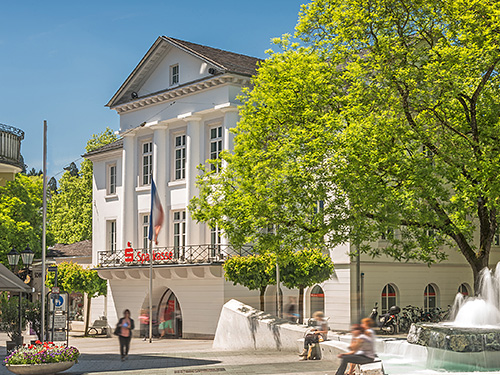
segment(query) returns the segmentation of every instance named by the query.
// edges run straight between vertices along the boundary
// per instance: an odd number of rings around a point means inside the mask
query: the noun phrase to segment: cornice
[[[208,90],[214,87],[229,84],[237,84],[243,86],[249,86],[251,81],[251,77],[246,77],[229,74],[220,75],[212,77],[171,89],[151,94],[147,96],[139,98],[135,100],[112,107],[119,115],[127,112],[136,110],[168,101],[173,100],[202,91]]]

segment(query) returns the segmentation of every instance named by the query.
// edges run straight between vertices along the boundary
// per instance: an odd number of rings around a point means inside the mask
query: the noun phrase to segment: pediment
[[[249,76],[254,74],[259,59],[239,54],[163,36],[158,38],[112,98],[106,105],[111,108],[142,98],[169,90],[216,75],[229,72]],[[171,83],[171,67],[177,63],[179,67],[179,81],[176,85]]]

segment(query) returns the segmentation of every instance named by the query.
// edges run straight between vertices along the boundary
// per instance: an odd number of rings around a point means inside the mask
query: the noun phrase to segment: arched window
[[[322,288],[318,285],[317,285],[312,288],[310,295],[310,316],[312,316],[314,312],[319,311],[323,312],[325,311],[324,304],[324,292]]]
[[[460,293],[465,297],[469,296],[470,294],[470,286],[466,283],[464,283],[459,286],[458,291]]]
[[[382,307],[381,314],[383,314],[387,313],[389,309],[393,306],[397,305],[397,295],[395,287],[391,284],[388,284],[383,288],[381,296],[382,300]]]
[[[425,289],[424,292],[424,309],[425,311],[429,311],[436,307],[437,307],[437,299],[438,295],[436,286],[432,284],[428,284]]]

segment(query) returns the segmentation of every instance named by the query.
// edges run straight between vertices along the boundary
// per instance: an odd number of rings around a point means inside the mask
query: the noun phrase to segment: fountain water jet
[[[485,269],[481,271],[478,297],[468,297],[464,299],[462,295],[456,297],[453,309],[456,313],[455,319],[450,322],[435,324],[419,323],[412,325],[407,339],[409,343],[421,345],[428,347],[427,367],[454,371],[458,369],[470,371],[486,371],[500,368],[500,262],[496,267],[495,272]]]

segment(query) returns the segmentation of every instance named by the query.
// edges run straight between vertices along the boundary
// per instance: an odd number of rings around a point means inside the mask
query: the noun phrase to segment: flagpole
[[[152,343],[152,325],[153,321],[152,306],[152,302],[153,280],[153,240],[149,240],[149,256],[150,260],[149,275],[149,342]]]

